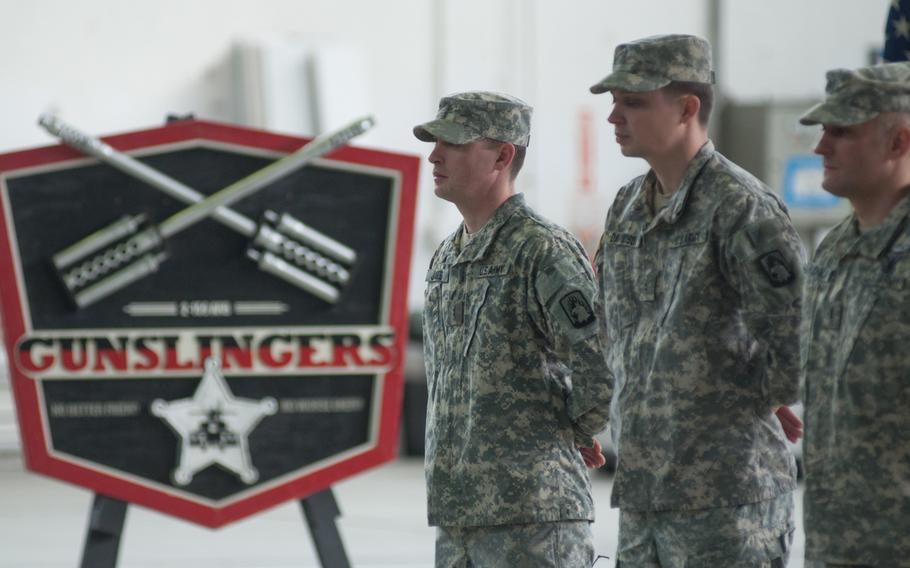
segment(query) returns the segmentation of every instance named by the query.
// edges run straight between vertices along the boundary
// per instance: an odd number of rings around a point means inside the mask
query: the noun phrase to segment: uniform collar
[[[671,224],[675,223],[681,216],[685,210],[693,185],[705,167],[709,160],[713,158],[716,152],[713,143],[709,139],[699,150],[689,163],[680,185],[667,204],[657,215],[652,215],[649,203],[649,191],[656,191],[658,181],[653,169],[648,171],[638,189],[638,193],[633,199],[629,218],[644,220],[650,230],[661,221]]]
[[[858,236],[856,243],[856,253],[871,258],[878,258],[886,254],[905,230],[910,214],[910,194],[901,200],[888,215],[882,224]],[[858,221],[854,213],[850,218],[849,229],[855,236],[858,232]]]
[[[482,258],[493,241],[500,228],[518,211],[526,207],[523,193],[517,193],[510,197],[498,207],[491,218],[478,233],[476,233],[470,241],[463,249],[459,249],[460,234],[465,230],[463,221],[459,228],[453,236],[454,251],[456,256],[455,263],[472,262]]]
[[[714,156],[715,152],[714,143],[708,140],[699,150],[689,163],[680,185],[666,206],[657,217],[663,218],[665,222],[672,224],[676,222],[684,211],[694,183],[710,159]],[[653,171],[649,173],[653,175]]]

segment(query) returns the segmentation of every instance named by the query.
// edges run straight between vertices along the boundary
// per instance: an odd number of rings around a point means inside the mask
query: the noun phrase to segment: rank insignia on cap
[[[587,326],[595,320],[595,316],[588,302],[580,291],[575,290],[568,293],[560,299],[559,303],[574,327],[579,328]]]
[[[779,250],[775,250],[759,257],[758,261],[762,269],[772,286],[777,287],[781,287],[789,284],[795,280],[795,274],[782,254]]]

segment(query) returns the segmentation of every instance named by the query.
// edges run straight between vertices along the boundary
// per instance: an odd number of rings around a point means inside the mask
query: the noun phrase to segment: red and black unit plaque
[[[219,527],[288,500],[305,498],[347,477],[390,460],[396,453],[402,393],[402,362],[407,336],[407,293],[419,160],[413,156],[345,146],[271,178],[262,174],[310,140],[206,121],[190,120],[95,141],[123,158],[119,166],[61,145],[0,155],[0,300],[4,336],[27,468],[120,500],[141,505],[210,527]],[[191,206],[232,186],[258,183],[251,193],[193,221],[186,220]],[[161,189],[168,182],[187,190],[180,200]]]

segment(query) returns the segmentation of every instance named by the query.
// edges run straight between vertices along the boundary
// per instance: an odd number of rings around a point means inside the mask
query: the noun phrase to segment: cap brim
[[[838,126],[847,126],[864,123],[876,117],[879,113],[874,111],[852,107],[834,99],[829,99],[815,105],[800,118],[799,122],[804,125],[828,124]]]
[[[620,90],[636,92],[643,92],[656,90],[668,85],[671,81],[667,79],[651,76],[642,75],[624,71],[615,71],[596,84],[590,87],[590,91],[595,94],[600,94],[614,90]]]
[[[463,125],[441,119],[437,119],[414,127],[413,132],[418,139],[425,142],[433,142],[440,140],[453,144],[465,144],[483,137]]]

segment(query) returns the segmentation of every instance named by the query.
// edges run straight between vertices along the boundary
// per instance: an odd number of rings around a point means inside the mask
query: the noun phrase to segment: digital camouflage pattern
[[[510,197],[463,249],[460,245],[462,228],[442,242],[433,257],[427,277],[424,316],[424,344],[429,392],[425,464],[430,525],[475,526],[570,520],[594,520],[588,473],[575,443],[592,446],[592,436],[606,427],[612,384],[592,307],[596,290],[592,270],[578,241],[563,229],[544,220],[527,207],[521,194]]]
[[[671,568],[716,567],[783,568],[788,562],[795,528],[793,518],[794,503],[790,494],[785,494],[773,499],[732,507],[713,508],[696,511],[634,512],[621,511],[617,559],[622,566]]]
[[[592,93],[599,94],[616,89],[640,92],[651,91],[664,87],[672,81],[692,82],[714,84],[711,47],[707,41],[697,36],[674,34],[654,36],[618,45],[614,51],[613,72],[601,81],[589,88]]]
[[[609,365],[616,382],[611,414],[611,427],[618,458],[611,503],[627,511],[697,510],[763,501],[792,491],[796,487],[795,462],[773,408],[796,401],[798,390],[798,329],[802,280],[800,240],[781,201],[755,178],[722,156],[708,141],[691,161],[679,188],[655,217],[649,204],[649,193],[655,190],[656,176],[652,170],[621,188],[608,214],[596,261],[600,290],[597,309],[602,312]]]
[[[898,62],[860,68],[855,70],[839,69],[827,71],[826,99],[813,107],[801,117],[800,122],[805,125],[825,124],[845,126],[867,122],[879,114],[886,112],[910,112],[910,62]]]
[[[816,561],[806,560],[804,564],[803,563],[803,568],[879,568],[879,567],[867,565],[862,565],[852,564],[848,565],[844,564],[836,564],[826,563],[822,561]]]
[[[569,521],[483,527],[440,527],[437,532],[436,549],[436,568],[528,567],[543,568],[590,567],[594,559],[593,535],[589,521]]]
[[[804,510],[807,560],[892,567],[910,566],[910,198],[905,197],[879,226],[860,235],[853,214],[830,232],[819,246],[807,270],[802,337],[803,399],[806,407],[804,452],[805,474]]]
[[[413,132],[418,139],[427,142],[435,142],[437,138],[453,144],[464,144],[483,138],[510,143],[520,146],[528,146],[530,137],[530,124],[532,108],[520,99],[509,95],[480,91],[475,91],[456,94],[444,97],[440,101],[436,120],[414,127]]]

